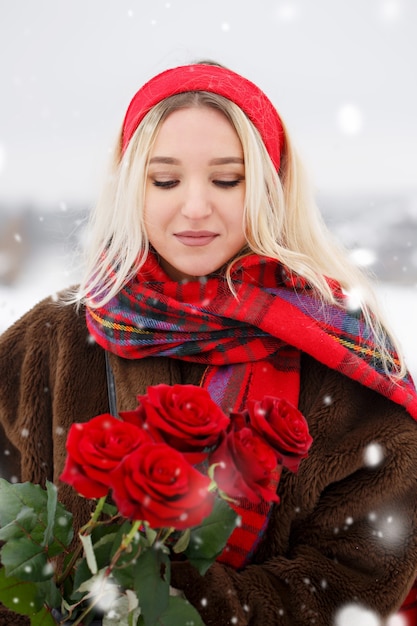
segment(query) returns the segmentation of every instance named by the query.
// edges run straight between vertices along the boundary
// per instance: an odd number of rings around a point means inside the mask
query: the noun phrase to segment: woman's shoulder
[[[69,291],[65,290],[47,297],[38,302],[8,328],[0,337],[0,346],[18,342],[42,342],[47,343],[50,339],[58,337],[65,338],[74,341],[78,335],[84,338],[88,335],[85,320],[85,311],[82,305],[78,307],[67,302]]]
[[[411,432],[415,438],[417,431],[417,422],[410,414],[405,407],[389,398],[384,394],[357,381],[350,378],[344,374],[319,362],[312,357],[303,353],[302,357],[300,389],[300,408],[318,430],[329,433],[333,433],[336,438],[340,438],[349,433],[368,431],[374,433],[377,438],[382,437],[382,432],[394,434],[403,431]]]

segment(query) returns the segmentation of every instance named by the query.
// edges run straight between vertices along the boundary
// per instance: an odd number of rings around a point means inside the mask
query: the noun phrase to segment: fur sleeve
[[[14,476],[21,480],[31,480],[35,482],[42,482],[51,475],[48,461],[52,456],[51,427],[51,395],[49,371],[49,356],[54,338],[54,330],[50,322],[49,309],[54,306],[49,298],[38,305],[19,320],[0,337],[0,417],[1,433],[0,450],[8,450],[7,463],[2,463],[2,476],[10,481]]]

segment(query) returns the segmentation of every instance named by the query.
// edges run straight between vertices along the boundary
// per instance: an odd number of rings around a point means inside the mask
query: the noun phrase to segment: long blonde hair
[[[218,94],[199,91],[182,93],[162,100],[150,110],[139,125],[124,153],[121,148],[121,130],[117,140],[108,176],[100,197],[91,214],[85,256],[84,276],[71,301],[83,302],[92,308],[104,305],[133,277],[144,262],[149,251],[149,245],[144,224],[144,201],[149,156],[161,124],[175,110],[194,107],[210,107],[222,112],[234,127],[243,147],[245,167],[246,191],[243,227],[248,244],[239,257],[253,253],[278,259],[293,272],[307,279],[323,302],[337,304],[326,277],[338,281],[347,294],[355,294],[368,323],[373,329],[387,372],[396,377],[402,377],[406,371],[402,356],[399,365],[392,362],[387,345],[387,325],[381,312],[370,281],[350,260],[346,250],[335,240],[325,224],[315,202],[313,190],[284,124],[285,145],[281,157],[281,170],[277,173],[257,129],[237,105]],[[230,274],[235,258],[230,260],[226,273],[231,291],[233,287]],[[391,343],[401,352],[393,335],[389,333]]]

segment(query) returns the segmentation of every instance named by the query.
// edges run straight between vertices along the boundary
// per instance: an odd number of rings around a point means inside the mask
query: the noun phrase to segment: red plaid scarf
[[[291,274],[282,264],[272,259],[251,255],[236,263],[232,276],[237,298],[233,297],[223,276],[211,276],[206,279],[184,282],[172,281],[150,254],[140,273],[103,307],[86,309],[87,326],[94,339],[104,348],[124,358],[143,358],[149,356],[164,356],[207,364],[208,368],[202,382],[216,402],[226,411],[243,409],[248,399],[260,399],[265,395],[281,396],[298,405],[300,351],[304,351],[326,365],[375,390],[402,405],[417,419],[417,396],[410,376],[395,384],[387,377],[371,331],[360,314],[338,306],[321,304],[304,280]],[[268,523],[269,505],[254,507],[247,502],[241,502],[238,510],[243,522],[232,534],[227,547],[220,559],[238,568],[248,562]],[[344,296],[336,284],[331,283],[337,300],[343,305]]]

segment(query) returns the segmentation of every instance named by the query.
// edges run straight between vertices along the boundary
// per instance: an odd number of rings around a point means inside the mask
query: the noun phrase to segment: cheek
[[[237,239],[240,238],[242,242],[246,242],[246,239],[244,235],[244,197],[242,197],[241,200],[233,203],[232,206],[228,207],[226,218]]]
[[[158,240],[160,236],[160,232],[162,228],[164,223],[164,219],[163,214],[158,208],[155,204],[148,203],[144,208],[143,222],[146,235],[149,241],[153,245],[158,244]]]
[[[247,241],[243,229],[242,224],[240,221],[229,227],[232,234],[234,242],[234,248],[238,251],[245,247],[247,245]]]
[[[167,204],[160,198],[160,193],[156,193],[155,189],[152,185],[148,185],[145,191],[143,207],[143,217],[145,225],[151,226],[159,221],[162,211],[161,207]],[[157,219],[154,218],[157,216]]]
[[[150,241],[151,239],[160,236],[165,230],[175,216],[176,211],[175,206],[172,200],[168,198],[164,199],[160,197],[154,199],[150,198],[145,202],[143,218],[145,231]]]

